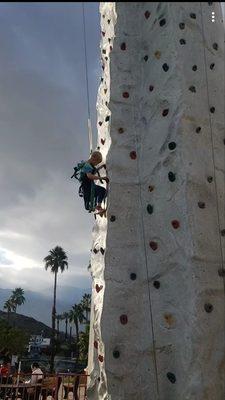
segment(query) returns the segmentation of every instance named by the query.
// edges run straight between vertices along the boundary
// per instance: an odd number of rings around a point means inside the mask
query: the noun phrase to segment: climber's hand
[[[107,177],[102,177],[101,179],[106,181],[106,183],[109,183],[109,178]]]

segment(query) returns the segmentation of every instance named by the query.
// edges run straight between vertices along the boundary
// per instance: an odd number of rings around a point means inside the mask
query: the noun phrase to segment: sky
[[[59,285],[85,288],[91,286],[91,280],[87,269],[90,254],[93,217],[84,210],[82,199],[78,195],[78,183],[73,182],[70,178],[73,172],[73,166],[79,161],[89,157],[89,149],[87,127],[87,102],[85,81],[84,50],[82,18],[82,3],[22,3],[8,3],[0,2],[0,46],[1,50],[0,65],[0,175],[1,194],[0,199],[0,288],[21,287],[32,290],[39,291],[52,286],[53,278],[50,273],[45,271],[43,259],[54,246],[62,246],[67,253],[69,262],[69,270],[59,276]],[[96,124],[96,97],[101,75],[99,46],[100,34],[98,3],[86,3],[85,8],[87,43],[88,71],[90,84],[91,114],[94,128]]]
[[[1,50],[0,65],[0,176],[0,288],[11,288],[20,286],[26,289],[41,291],[52,286],[52,277],[49,271],[45,273],[43,259],[54,246],[59,245],[67,251],[69,262],[69,270],[59,276],[59,285],[90,288],[91,282],[87,267],[89,260],[93,217],[84,210],[82,200],[78,196],[78,186],[70,178],[73,172],[73,166],[80,160],[88,157],[89,149],[87,129],[87,103],[85,81],[84,51],[81,3],[31,3],[8,3],[0,2],[0,46]],[[98,3],[86,2],[85,7],[87,38],[88,70],[90,86],[91,109],[93,128],[96,124],[96,97],[101,75],[99,46],[100,34]]]

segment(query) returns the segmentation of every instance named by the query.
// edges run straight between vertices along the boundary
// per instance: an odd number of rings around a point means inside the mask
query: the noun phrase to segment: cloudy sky
[[[85,288],[90,286],[90,279],[87,269],[91,244],[91,233],[93,217],[84,211],[82,201],[77,194],[78,187],[70,180],[74,163],[88,156],[89,151],[87,129],[87,101],[86,97],[81,3],[8,3],[0,2],[0,46],[1,50],[0,65],[0,177],[0,288],[11,288],[19,286],[37,291],[52,286],[52,280],[50,273],[44,271],[42,260],[54,246],[60,245],[67,251],[69,259],[69,271],[60,277],[60,284]],[[95,127],[95,101],[101,73],[99,47],[100,35],[98,3],[85,3],[86,23],[88,43],[88,67],[90,83],[92,118]]]
[[[52,275],[44,270],[43,259],[54,246],[59,245],[66,250],[69,260],[69,271],[60,276],[60,284],[85,288],[90,286],[90,278],[87,269],[91,245],[91,233],[93,217],[83,210],[83,204],[77,193],[78,187],[70,178],[75,163],[89,156],[87,125],[87,105],[85,81],[84,51],[81,3],[8,3],[0,2],[0,46],[1,50],[0,65],[0,182],[1,189],[0,202],[0,288],[11,288],[18,286],[36,291],[52,286]],[[96,96],[101,74],[99,48],[100,35],[98,3],[85,3],[86,24],[88,44],[88,69],[90,82],[91,108],[94,127]]]

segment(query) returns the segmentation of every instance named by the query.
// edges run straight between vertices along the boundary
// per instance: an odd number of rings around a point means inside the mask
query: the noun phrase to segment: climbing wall
[[[98,116],[99,146],[105,158],[110,181],[107,218],[98,216],[94,224],[91,269],[93,281],[93,297],[89,360],[89,372],[91,376],[88,392],[88,400],[225,400],[225,214],[224,178],[225,160],[224,100],[224,32],[220,2],[187,3],[164,2],[100,3],[102,38],[101,42],[102,64],[102,77],[98,95]],[[214,10],[216,22],[211,23],[211,15]]]

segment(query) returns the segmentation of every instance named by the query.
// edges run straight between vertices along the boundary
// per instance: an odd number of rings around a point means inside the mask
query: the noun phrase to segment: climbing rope
[[[92,129],[90,113],[90,100],[89,89],[88,70],[87,51],[86,29],[85,16],[84,1],[83,3],[82,1],[82,12],[83,20],[82,18],[83,23],[83,27],[84,47],[84,56],[85,68],[86,88],[87,100],[88,120],[88,132],[89,138],[90,154],[92,153],[93,149],[93,140]]]

